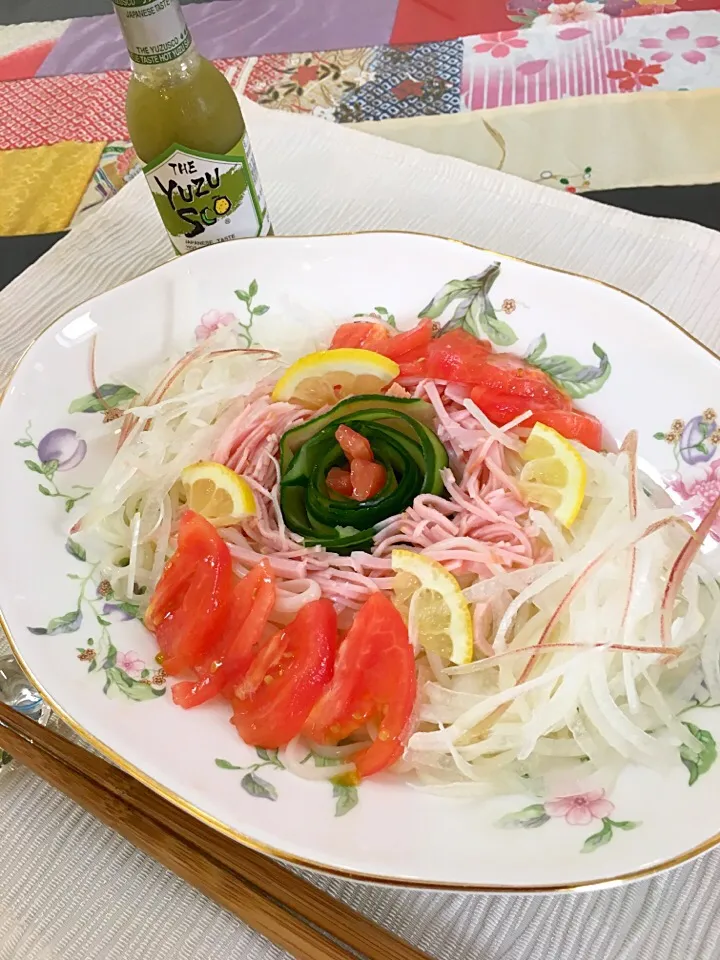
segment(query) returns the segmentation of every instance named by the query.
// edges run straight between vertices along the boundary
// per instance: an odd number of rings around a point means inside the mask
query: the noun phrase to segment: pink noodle
[[[282,590],[284,583],[300,579],[314,582],[324,595],[337,605],[339,613],[358,609],[371,591],[392,589],[393,578],[390,555],[394,546],[415,550],[436,560],[455,573],[485,578],[493,575],[491,567],[509,569],[528,567],[548,553],[530,521],[513,479],[508,449],[486,431],[462,404],[468,393],[462,386],[426,380],[411,384],[414,396],[426,396],[437,414],[436,430],[441,440],[452,453],[453,469],[442,472],[448,498],[423,493],[402,513],[379,524],[372,553],[358,551],[342,557],[320,547],[305,548],[301,538],[285,527],[279,505],[279,439],[285,431],[317,414],[290,404],[271,402],[269,381],[257,386],[241,412],[230,418],[216,443],[212,456],[245,477],[255,492],[257,515],[236,527],[224,530],[237,572],[244,572],[268,555]],[[473,613],[477,635],[489,611],[485,604],[476,604]],[[399,387],[393,395],[409,395]],[[487,644],[477,640],[481,653]]]

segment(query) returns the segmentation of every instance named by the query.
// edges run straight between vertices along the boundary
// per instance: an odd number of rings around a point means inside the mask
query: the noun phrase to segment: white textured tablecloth
[[[709,345],[720,348],[720,235],[692,225],[639,217],[456,160],[426,153],[307,118],[265,111],[248,103],[247,120],[278,234],[307,234],[379,229],[405,229],[451,236],[493,249],[599,277],[640,296],[674,317]],[[23,769],[0,777],[0,960],[274,960],[283,954]],[[652,880],[594,893],[536,896],[481,896],[396,891],[329,879],[318,881],[336,895],[441,960],[709,960],[720,956],[720,851]],[[142,180],[137,179],[0,294],[0,380],[29,340],[64,310],[171,257],[171,250]]]

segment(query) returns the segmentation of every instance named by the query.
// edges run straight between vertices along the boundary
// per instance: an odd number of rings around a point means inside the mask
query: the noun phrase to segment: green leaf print
[[[137,395],[137,391],[127,385],[106,383],[99,386],[97,393],[87,394],[72,401],[68,409],[68,413],[98,413],[110,408],[122,407],[127,404]]]
[[[131,677],[123,670],[116,666],[113,666],[107,669],[107,677],[111,685],[130,700],[137,702],[150,700],[163,695],[164,690],[157,690],[150,684],[142,682]]]
[[[82,613],[79,608],[59,617],[51,619],[46,627],[28,627],[29,632],[35,635],[43,635],[54,636],[60,634],[65,634],[75,632],[79,629],[82,623]]]
[[[472,293],[474,288],[470,280],[453,280],[444,285],[431,301],[419,312],[418,316],[433,319],[438,319],[451,303],[455,300],[461,297],[465,299],[469,305],[469,297]]]
[[[573,358],[565,355],[543,356],[547,345],[544,333],[530,348],[525,358],[531,364],[542,370],[556,382],[558,386],[574,399],[579,399],[596,392],[605,384],[612,370],[608,356],[598,344],[593,344],[592,349],[599,361],[598,365],[583,365]]]
[[[256,753],[258,757],[266,763],[277,767],[280,769],[285,769],[284,764],[280,761],[278,749],[256,748]]]
[[[388,311],[388,309],[382,306],[376,306],[374,310],[388,325],[396,329],[397,329],[396,317]]]
[[[450,320],[438,332],[443,333],[456,329],[462,329],[480,339],[486,337],[498,346],[508,346],[516,342],[517,337],[514,331],[505,321],[498,318],[489,298],[489,292],[500,271],[500,263],[494,263],[480,274],[463,280],[453,280],[446,284],[420,313],[419,316],[437,320],[452,302],[459,300],[454,313]]]
[[[238,332],[246,347],[253,346],[253,341],[252,330],[254,321],[257,317],[265,315],[270,309],[268,305],[262,304],[253,305],[253,299],[258,293],[259,288],[257,282],[254,278],[250,283],[247,290],[236,289],[234,292],[236,297],[245,305],[247,316],[246,320],[238,319],[238,325],[239,329]]]
[[[104,661],[102,665],[104,670],[108,670],[115,666],[117,657],[117,648],[110,642],[108,645]]]
[[[339,784],[333,784],[333,797],[336,801],[335,808],[335,817],[340,817],[345,815],[351,811],[359,802],[358,791],[356,787]]]
[[[78,543],[70,537],[67,538],[65,546],[67,552],[72,556],[84,563],[87,559],[86,551],[83,546]]]
[[[263,779],[254,772],[249,772],[242,778],[241,785],[244,790],[250,795],[254,797],[276,801],[278,798],[278,794],[274,785]]]
[[[375,306],[372,312],[361,312],[354,314],[354,318],[359,318],[376,317],[381,319],[391,327],[397,330],[397,324],[395,316],[384,306]]]
[[[689,776],[689,785],[693,785],[701,775],[707,772],[712,766],[717,758],[717,748],[715,740],[710,732],[691,723],[683,723],[700,744],[700,749],[696,751],[684,743],[679,750],[681,760],[688,770]]]
[[[534,365],[541,358],[547,347],[547,340],[544,334],[541,334],[529,347],[525,358],[529,363]]]
[[[500,346],[508,346],[516,342],[517,338],[516,334],[507,322],[498,318],[492,305],[484,294],[478,294],[470,303],[464,318],[463,328],[481,340],[484,334],[493,343]]]
[[[215,765],[219,768],[225,770],[240,770],[244,767],[234,765],[229,761],[222,758],[215,758]]]
[[[504,816],[498,821],[497,825],[506,829],[512,829],[521,828],[530,829],[540,827],[549,821],[550,817],[546,812],[543,804],[533,804],[522,809],[508,814]]]
[[[589,853],[610,842],[613,835],[612,825],[608,819],[604,818],[601,830],[593,834],[586,839],[581,850],[582,853]]]
[[[139,605],[124,601],[113,601],[112,606],[124,613],[129,617],[141,619],[141,617]]]

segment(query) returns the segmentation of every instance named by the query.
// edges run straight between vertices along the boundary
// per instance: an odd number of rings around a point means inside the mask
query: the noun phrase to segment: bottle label
[[[144,172],[161,217],[177,253],[184,253],[212,243],[231,239],[264,236],[270,231],[270,221],[248,138],[247,134],[228,154],[223,156],[200,152],[175,144],[144,168]]]
[[[138,64],[149,65],[161,65],[176,59],[183,55],[191,45],[191,37],[177,0],[113,0],[131,59]]]

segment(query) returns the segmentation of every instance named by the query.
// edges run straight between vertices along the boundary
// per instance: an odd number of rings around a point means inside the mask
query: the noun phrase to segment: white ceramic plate
[[[720,711],[698,710],[687,718],[708,732],[703,763],[693,771],[681,763],[665,775],[632,768],[622,775],[611,795],[536,802],[519,795],[481,802],[428,796],[390,774],[362,784],[357,793],[295,778],[270,754],[259,756],[237,738],[224,705],[212,704],[187,712],[175,707],[154,667],[155,642],[139,622],[99,593],[91,556],[66,543],[79,498],[100,478],[112,451],[91,440],[100,415],[87,373],[91,341],[96,334],[98,379],[111,406],[128,398],[117,372],[164,358],[170,345],[192,344],[198,325],[212,326],[221,314],[232,313],[245,324],[252,315],[254,339],[291,359],[329,339],[334,324],[361,312],[389,310],[400,327],[415,323],[418,313],[447,281],[475,276],[496,259],[503,265],[491,296],[497,315],[518,337],[511,350],[544,360],[564,356],[564,376],[600,389],[580,401],[618,440],[631,428],[639,429],[642,467],[681,497],[695,493],[714,498],[720,478],[715,417],[720,366],[716,358],[655,310],[609,286],[442,239],[418,235],[386,233],[332,237],[276,239],[219,244],[167,264],[64,315],[34,343],[21,362],[0,406],[0,450],[2,454],[0,597],[3,624],[26,671],[59,713],[92,744],[159,792],[239,840],[298,863],[358,878],[432,886],[520,890],[573,888],[641,876],[696,855],[720,840],[720,763],[714,766],[711,740],[720,736]]]

